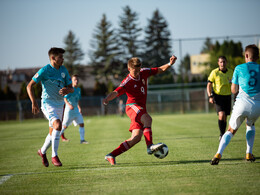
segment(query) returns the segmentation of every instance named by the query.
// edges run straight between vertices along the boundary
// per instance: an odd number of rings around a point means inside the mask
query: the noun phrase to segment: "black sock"
[[[218,123],[221,137],[225,132],[227,123],[225,122],[227,121],[222,120],[218,120]]]

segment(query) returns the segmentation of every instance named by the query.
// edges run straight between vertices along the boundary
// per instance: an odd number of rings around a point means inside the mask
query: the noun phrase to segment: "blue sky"
[[[118,28],[119,17],[123,12],[122,8],[129,4],[131,9],[139,14],[139,18],[140,26],[144,28],[148,25],[147,20],[151,18],[154,11],[158,9],[169,24],[172,39],[210,37],[256,34],[260,34],[260,27],[259,23],[260,15],[260,0],[153,0],[0,0],[0,69],[13,69],[17,68],[40,67],[46,65],[49,61],[47,53],[51,46],[64,47],[64,38],[71,29],[81,45],[81,48],[86,55],[82,63],[87,64],[89,60],[88,53],[90,49],[90,41],[97,23],[101,20],[102,14],[106,14],[108,20],[112,23],[114,28]],[[182,43],[182,56],[188,53],[191,55],[198,54],[202,47],[204,41],[186,41]],[[258,42],[260,37],[235,39],[235,41],[241,41],[244,45]],[[173,53],[178,56],[180,55],[178,42],[173,42]]]

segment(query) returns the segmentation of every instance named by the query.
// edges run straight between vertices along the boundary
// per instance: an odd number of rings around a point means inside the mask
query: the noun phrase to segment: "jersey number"
[[[257,72],[254,70],[250,70],[249,72],[250,76],[249,83],[248,81],[249,86],[253,87],[256,86],[257,82]]]

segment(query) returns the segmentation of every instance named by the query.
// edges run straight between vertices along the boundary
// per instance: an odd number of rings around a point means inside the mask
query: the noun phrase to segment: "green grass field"
[[[209,162],[216,152],[219,144],[218,139],[219,131],[217,125],[217,117],[215,113],[207,114],[163,115],[153,115],[153,138],[155,143],[160,142],[166,143],[169,148],[169,155],[164,159],[158,159],[153,156],[147,155],[145,141],[143,140],[127,152],[117,157],[117,166],[112,166],[104,160],[104,156],[115,148],[123,141],[130,137],[128,130],[130,120],[126,117],[113,116],[101,117],[91,117],[85,118],[86,138],[91,144],[85,145],[79,144],[79,135],[77,127],[71,126],[66,130],[66,135],[71,142],[60,142],[59,156],[63,164],[62,168],[51,165],[47,168],[43,166],[40,158],[37,154],[37,150],[41,147],[48,132],[48,121],[43,119],[27,120],[23,122],[12,121],[6,122],[0,122],[0,144],[0,194],[131,194],[259,194],[260,188],[260,122],[256,122],[256,133],[254,149],[254,154],[258,159],[253,163],[249,163],[244,160],[246,147],[245,132],[245,123],[237,132],[224,152],[222,159],[218,166],[212,166]],[[46,152],[50,162],[51,156],[51,148]]]

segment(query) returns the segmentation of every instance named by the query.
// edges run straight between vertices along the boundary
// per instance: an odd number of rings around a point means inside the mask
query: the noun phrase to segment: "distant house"
[[[190,66],[191,74],[203,74],[208,67],[209,69],[209,63],[210,55],[208,54],[200,54],[198,55],[192,55],[190,58]]]

